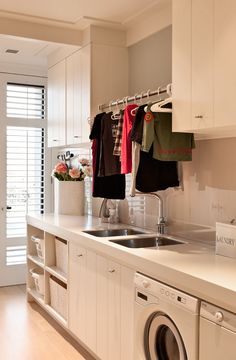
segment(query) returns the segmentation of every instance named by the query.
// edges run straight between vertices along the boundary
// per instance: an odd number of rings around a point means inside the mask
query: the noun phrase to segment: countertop
[[[208,242],[204,243],[200,236],[200,241],[194,241],[189,237],[184,239],[190,242],[185,244],[160,247],[159,249],[145,248],[132,249],[110,242],[111,238],[99,238],[82,232],[82,230],[133,227],[123,224],[99,224],[99,219],[91,216],[79,216],[57,215],[51,214],[39,215],[29,214],[27,218],[28,223],[33,226],[79,244],[106,256],[106,255],[120,263],[164,283],[209,302],[236,313],[236,260],[223,256],[215,255],[215,250],[213,246],[209,246]],[[147,233],[152,231],[144,230]]]

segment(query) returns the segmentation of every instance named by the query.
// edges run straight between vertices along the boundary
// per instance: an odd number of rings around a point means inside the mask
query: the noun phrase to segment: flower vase
[[[84,181],[60,181],[55,178],[54,181],[54,211],[56,214],[69,215],[84,215]]]

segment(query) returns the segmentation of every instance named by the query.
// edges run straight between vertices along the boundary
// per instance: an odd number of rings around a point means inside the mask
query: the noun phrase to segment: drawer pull
[[[110,273],[114,273],[115,271],[115,269],[109,269],[108,272]]]
[[[195,115],[195,118],[198,119],[202,119],[203,117],[203,115]]]
[[[77,257],[83,257],[83,254],[78,254]]]

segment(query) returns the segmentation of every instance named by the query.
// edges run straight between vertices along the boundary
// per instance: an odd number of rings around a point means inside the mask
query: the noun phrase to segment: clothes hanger
[[[145,106],[144,111],[146,112],[150,111],[150,105],[154,104],[158,102],[162,101],[162,99],[158,99],[157,101],[153,102],[150,101],[150,90],[151,92],[150,88],[147,92],[147,106]],[[160,96],[161,95],[160,92],[161,87],[158,87],[157,92],[157,96]]]
[[[116,111],[113,111],[113,115],[112,113],[111,118],[113,120],[117,120],[121,119],[122,115],[121,113],[121,109],[120,109],[118,104],[119,100],[118,98],[116,101]]]
[[[153,112],[159,112],[168,113],[172,113],[172,108],[165,108],[164,106],[168,104],[172,103],[171,84],[169,84],[167,85],[167,89],[166,91],[169,96],[169,97],[165,99],[155,103],[152,105],[151,106],[150,110]],[[160,89],[159,87],[158,90],[158,94],[159,96]]]
[[[135,94],[134,97],[134,99],[135,97],[134,102],[136,102],[138,106],[131,110],[131,115],[134,116],[135,116],[137,111],[139,107],[142,103],[142,99],[143,99],[144,92],[141,92],[139,102],[137,98],[138,96],[138,94]]]

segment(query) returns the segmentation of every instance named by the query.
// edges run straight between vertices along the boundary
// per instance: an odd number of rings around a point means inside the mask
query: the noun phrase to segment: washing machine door
[[[145,333],[145,350],[147,359],[152,360],[187,360],[186,350],[181,336],[176,326],[172,320],[164,313],[159,312],[151,316],[146,326]]]

